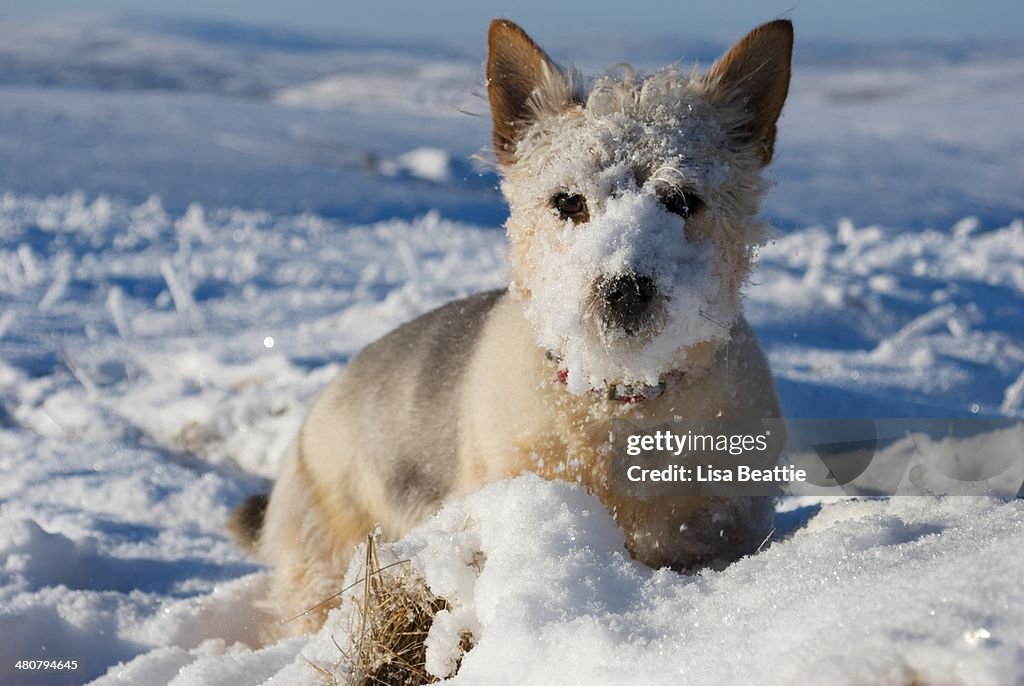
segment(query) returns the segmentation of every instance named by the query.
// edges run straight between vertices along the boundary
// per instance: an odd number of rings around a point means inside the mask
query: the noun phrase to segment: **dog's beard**
[[[575,226],[567,222],[561,230],[540,236],[527,251],[529,296],[524,310],[539,344],[560,358],[570,392],[578,394],[614,383],[656,386],[669,371],[686,369],[688,348],[704,342],[726,340],[737,313],[736,301],[716,271],[716,253],[709,241],[687,242],[681,218],[664,210],[653,192],[632,192],[608,199],[604,211],[586,224]],[[601,301],[595,294],[595,283],[623,274],[644,275],[654,280],[659,301],[635,332],[608,325],[600,315]]]

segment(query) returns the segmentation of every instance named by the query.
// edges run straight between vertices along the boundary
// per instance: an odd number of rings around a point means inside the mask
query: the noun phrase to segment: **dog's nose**
[[[628,335],[635,335],[647,322],[650,309],[658,290],[652,278],[629,273],[605,280],[600,287],[600,293],[603,303],[602,314],[605,325],[610,328],[621,329]]]

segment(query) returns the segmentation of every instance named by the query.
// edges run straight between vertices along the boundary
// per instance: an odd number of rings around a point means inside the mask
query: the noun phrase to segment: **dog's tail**
[[[270,494],[257,494],[248,498],[234,510],[228,522],[227,527],[241,547],[250,552],[255,551],[264,522],[266,512],[269,502]]]

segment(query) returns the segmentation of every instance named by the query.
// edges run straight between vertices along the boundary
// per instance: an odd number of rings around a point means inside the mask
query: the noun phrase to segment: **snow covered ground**
[[[233,505],[267,485],[314,394],[362,345],[434,305],[503,283],[502,207],[493,174],[470,159],[487,141],[479,46],[400,45],[217,25],[71,20],[57,24],[0,26],[0,269],[0,670],[0,683],[47,683],[9,670],[13,658],[79,658],[85,671],[48,683],[163,684],[323,683],[309,663],[334,668],[347,641],[347,605],[318,636],[259,646],[257,600],[266,575],[225,537],[222,525]],[[441,675],[462,628],[472,630],[478,644],[464,658],[455,683],[807,683],[1024,683],[1024,502],[970,497],[840,501],[793,497],[780,503],[776,533],[766,550],[725,570],[689,577],[642,568],[623,555],[621,535],[597,502],[575,488],[525,477],[456,503],[383,555],[409,560],[453,607],[432,631],[430,662]],[[770,357],[786,413],[795,417],[1024,416],[1024,74],[1024,50],[966,41],[918,46],[798,44],[794,89],[781,125],[775,189],[764,211],[780,227],[748,289],[747,312]],[[714,55],[720,44],[693,39],[694,50],[660,41],[623,43],[579,55],[586,66],[602,67],[625,57],[641,65]],[[487,557],[479,572],[466,564],[477,552]]]

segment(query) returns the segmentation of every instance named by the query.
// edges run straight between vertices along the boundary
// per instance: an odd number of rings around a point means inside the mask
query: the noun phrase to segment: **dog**
[[[242,543],[273,567],[267,603],[292,634],[318,629],[331,605],[355,548],[376,527],[388,540],[400,537],[455,496],[524,472],[578,483],[601,500],[623,530],[630,555],[655,569],[666,566],[685,572],[727,563],[755,551],[770,530],[774,508],[770,497],[624,497],[611,492],[609,435],[612,419],[716,417],[753,421],[781,417],[767,361],[741,312],[741,293],[756,250],[770,230],[756,215],[766,184],[761,174],[773,157],[776,125],[788,91],[793,34],[789,20],[772,21],[751,32],[702,74],[670,67],[645,76],[628,69],[586,83],[575,69],[560,69],[516,23],[497,19],[490,24],[486,75],[500,185],[508,204],[509,287],[443,305],[368,345],[316,399],[269,495],[254,496],[237,508],[230,526]]]

